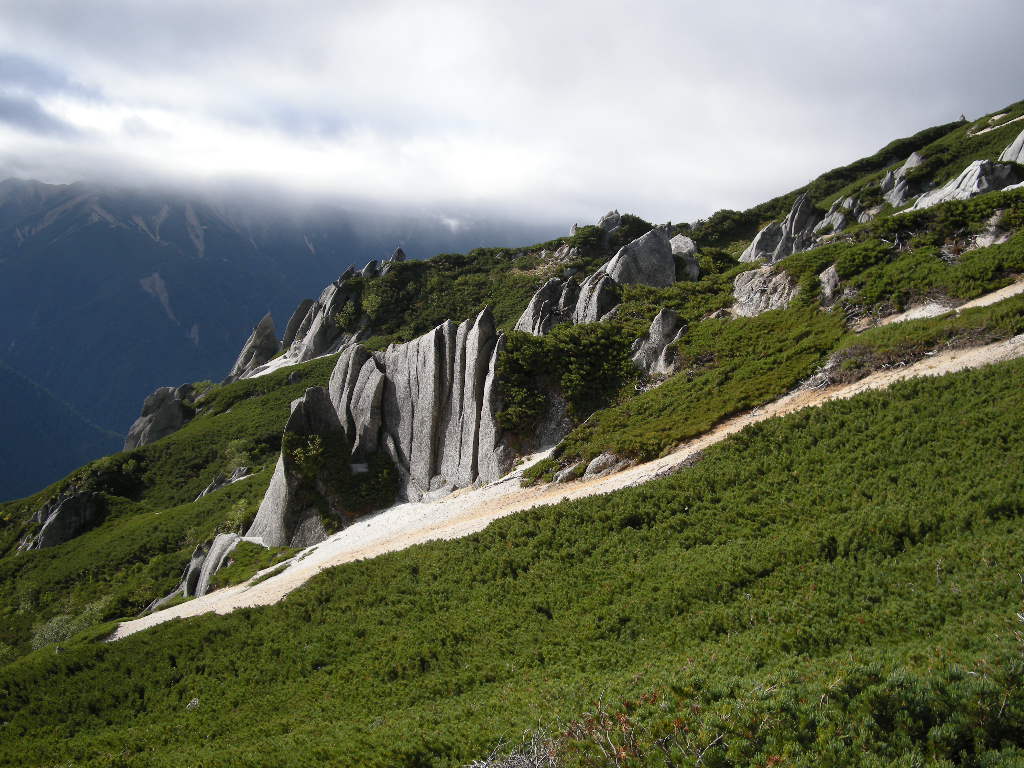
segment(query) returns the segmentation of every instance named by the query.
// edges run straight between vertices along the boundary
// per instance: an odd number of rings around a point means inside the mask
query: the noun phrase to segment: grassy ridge
[[[279,606],[168,624],[110,646],[77,645],[37,652],[0,670],[0,758],[5,764],[47,765],[70,759],[81,765],[458,765],[486,753],[499,738],[560,721],[581,723],[565,753],[567,764],[597,765],[586,716],[600,698],[612,712],[623,697],[636,734],[622,765],[665,765],[654,743],[660,739],[683,765],[688,741],[703,747],[723,733],[703,764],[762,764],[779,755],[801,764],[872,765],[950,760],[969,765],[994,765],[1016,753],[1024,732],[1021,656],[1011,632],[1013,613],[1021,607],[1018,558],[1024,538],[1024,479],[1013,468],[1024,465],[1024,361],[916,382],[761,424],[723,442],[688,472],[635,489],[521,513],[463,540],[430,544],[326,571]]]

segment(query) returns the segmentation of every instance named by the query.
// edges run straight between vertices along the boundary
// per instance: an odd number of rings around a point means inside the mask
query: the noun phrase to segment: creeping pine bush
[[[509,516],[464,539],[427,544],[327,570],[276,605],[165,624],[111,644],[74,642],[26,656],[0,669],[0,765],[163,766],[214,764],[291,767],[318,763],[369,766],[467,765],[537,729],[553,737],[560,766],[739,765],[1013,765],[1024,743],[1024,668],[1015,613],[1021,611],[1020,544],[1024,531],[1024,481],[1016,470],[1024,461],[1024,360],[939,378],[921,379],[759,424],[709,449],[703,461],[676,475],[609,495],[570,501]]]

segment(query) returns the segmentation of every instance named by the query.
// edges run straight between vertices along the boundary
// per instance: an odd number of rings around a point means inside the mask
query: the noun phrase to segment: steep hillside
[[[1022,650],[1012,628],[1021,597],[1013,555],[1022,538],[1021,360],[919,382],[751,426],[641,487],[516,514],[462,540],[432,543],[329,569],[275,606],[172,622],[102,646],[120,618],[138,616],[250,578],[268,579],[332,534],[403,500],[428,502],[492,482],[535,453],[524,482],[570,484],[614,475],[801,387],[826,389],[925,358],[1006,340],[1017,349],[1024,329],[1024,124],[1019,103],[983,119],[929,129],[747,212],[722,211],[702,222],[660,226],[615,211],[552,242],[406,261],[397,257],[350,271],[298,304],[281,339],[253,312],[232,381],[167,390],[159,398],[176,416],[156,430],[158,406],[133,428],[137,447],[91,463],[29,498],[0,505],[0,709],[0,755],[12,764],[28,752],[38,764],[239,764],[461,765],[515,747],[526,730],[549,765],[910,764],[930,760],[989,766],[1019,757],[1024,741],[1024,704],[1017,684]]]

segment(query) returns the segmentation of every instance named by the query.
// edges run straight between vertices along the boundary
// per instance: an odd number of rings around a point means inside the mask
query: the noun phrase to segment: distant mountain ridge
[[[401,242],[413,258],[469,249],[484,244],[542,239],[543,227],[471,222],[454,229],[439,217],[354,213],[323,205],[300,210],[282,203],[135,190],[82,183],[58,185],[8,178],[0,183],[0,360],[69,404],[102,429],[123,434],[137,414],[144,396],[165,382],[222,378],[252,328],[252,319],[270,311],[284,324],[297,295],[314,295],[347,266],[385,257]],[[87,457],[80,452],[51,472],[14,473],[0,469],[0,498],[16,497],[51,481],[88,458],[110,450],[109,446]],[[40,455],[34,464],[45,465],[53,456]]]

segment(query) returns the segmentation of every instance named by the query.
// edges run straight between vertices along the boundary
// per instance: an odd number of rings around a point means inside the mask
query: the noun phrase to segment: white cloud
[[[814,0],[694,2],[408,2],[196,2],[18,0],[6,3],[0,48],[40,62],[56,83],[61,72],[82,88],[35,93],[42,109],[77,132],[33,134],[23,126],[0,125],[0,165],[56,181],[88,176],[170,177],[176,179],[250,178],[302,190],[406,206],[457,206],[582,222],[613,206],[658,220],[700,217],[720,207],[745,207],[928,125],[994,109],[1017,98],[1016,34],[1024,21],[1024,6],[1015,0],[884,0]]]

